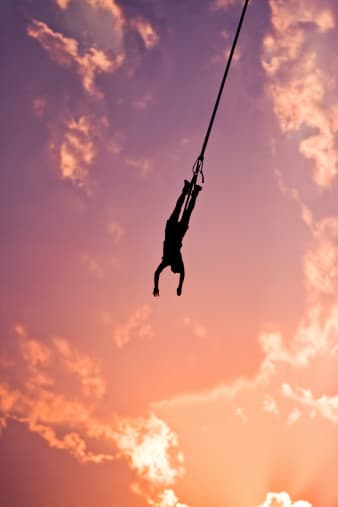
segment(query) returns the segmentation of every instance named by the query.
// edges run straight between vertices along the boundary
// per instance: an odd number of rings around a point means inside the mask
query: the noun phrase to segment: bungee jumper
[[[167,220],[165,230],[165,239],[163,245],[163,255],[162,260],[155,272],[154,277],[154,285],[153,296],[159,296],[159,278],[161,273],[166,267],[170,266],[173,273],[179,273],[179,284],[177,288],[177,295],[181,296],[185,274],[184,265],[181,253],[182,241],[184,236],[188,229],[190,217],[195,205],[198,194],[203,188],[196,184],[192,187],[191,182],[185,180],[183,189],[178,199],[175,207],[169,219]],[[180,220],[180,214],[186,197],[191,194],[186,206]]]
[[[182,293],[182,288],[185,276],[185,270],[181,252],[183,238],[188,229],[190,218],[196,202],[197,197],[202,187],[196,183],[199,175],[204,183],[203,165],[204,161],[204,156],[221,97],[231,64],[233,56],[249,2],[249,0],[245,0],[237,29],[229,55],[225,70],[218,94],[200,154],[197,159],[192,169],[193,175],[191,182],[185,180],[183,189],[178,199],[173,212],[166,223],[165,232],[165,239],[163,245],[163,253],[162,260],[154,274],[154,283],[153,296],[159,297],[159,278],[161,273],[165,268],[170,266],[173,273],[179,273],[179,284],[177,288],[177,294],[179,297]],[[184,207],[181,219],[180,216],[183,206]]]

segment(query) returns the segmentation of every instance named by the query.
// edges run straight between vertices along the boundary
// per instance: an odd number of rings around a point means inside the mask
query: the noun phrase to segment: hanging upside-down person
[[[184,210],[181,219],[179,220],[180,213],[186,198],[190,191],[191,183],[185,179],[183,191],[178,199],[174,210],[166,224],[165,233],[165,239],[163,245],[163,253],[162,260],[155,272],[154,277],[154,285],[153,296],[159,296],[159,278],[161,273],[166,267],[170,266],[173,273],[179,273],[179,284],[177,288],[177,295],[180,296],[182,292],[182,288],[185,275],[184,265],[181,253],[182,241],[185,234],[188,228],[190,217],[195,205],[197,196],[202,187],[196,184],[193,187],[188,205]]]

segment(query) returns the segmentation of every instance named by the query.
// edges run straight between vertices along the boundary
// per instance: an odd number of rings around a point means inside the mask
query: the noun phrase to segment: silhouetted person
[[[159,296],[159,278],[161,273],[166,267],[170,266],[173,273],[180,273],[179,284],[177,288],[177,295],[180,296],[182,292],[182,288],[185,274],[184,265],[181,253],[182,241],[185,234],[188,229],[189,222],[191,214],[194,208],[197,196],[202,187],[196,184],[194,185],[188,205],[183,212],[181,220],[179,218],[185,199],[190,190],[190,182],[185,179],[183,191],[178,199],[174,210],[170,217],[166,223],[165,234],[165,239],[163,245],[163,253],[162,260],[155,272],[154,277],[154,285],[153,296]]]

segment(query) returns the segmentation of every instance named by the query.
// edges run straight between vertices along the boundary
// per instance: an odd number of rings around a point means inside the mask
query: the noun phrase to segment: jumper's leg
[[[184,182],[184,186],[182,190],[181,194],[178,199],[175,207],[169,219],[171,221],[173,221],[178,222],[182,207],[183,207],[184,202],[185,198],[188,193],[190,189],[190,182],[186,180]]]
[[[182,216],[181,223],[188,227],[191,215],[196,203],[196,201],[198,194],[202,189],[202,187],[196,184],[193,189],[190,200],[189,200],[187,208],[184,211]]]

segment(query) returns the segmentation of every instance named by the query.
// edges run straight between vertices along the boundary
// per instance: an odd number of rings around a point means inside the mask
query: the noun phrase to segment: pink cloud
[[[51,58],[59,64],[66,67],[70,67],[74,66],[81,79],[83,87],[89,94],[98,98],[102,98],[102,95],[95,86],[95,79],[97,75],[104,73],[111,73],[118,69],[123,63],[125,56],[121,53],[116,55],[113,59],[107,55],[104,51],[96,48],[89,48],[89,50],[81,54],[79,50],[79,44],[77,40],[63,36],[61,33],[53,31],[47,24],[34,19],[27,29],[28,35],[38,41],[47,52]]]
[[[330,9],[315,1],[292,0],[282,3],[275,0],[269,0],[272,16],[272,32],[266,35],[263,44],[262,64],[268,78],[268,87],[272,100],[274,111],[282,132],[286,134],[297,132],[300,138],[298,151],[314,164],[314,181],[320,187],[327,187],[331,185],[338,172],[338,152],[336,142],[336,125],[333,119],[336,104],[328,104],[327,97],[332,91],[332,78],[324,70],[320,63],[318,54],[315,48],[309,44],[311,35],[306,30],[304,25],[311,24],[317,32],[324,34],[335,27],[334,17]],[[314,132],[309,134],[303,127],[309,128]]]
[[[214,4],[216,8],[222,8],[226,9],[232,5],[240,2],[238,1],[240,0],[214,0]]]
[[[151,93],[149,91],[142,96],[136,99],[132,102],[133,107],[134,107],[137,109],[146,109],[153,101],[153,97]]]
[[[128,158],[125,162],[127,166],[137,170],[143,178],[148,176],[150,172],[152,172],[154,166],[154,162],[152,159],[144,158],[139,158],[135,159]]]

